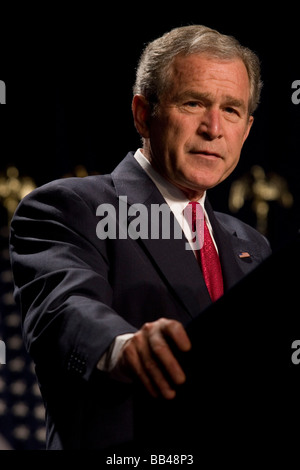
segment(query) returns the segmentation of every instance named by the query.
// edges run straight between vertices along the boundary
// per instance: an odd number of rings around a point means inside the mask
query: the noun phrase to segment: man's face
[[[241,60],[237,59],[229,61],[215,59],[203,54],[199,55],[195,54],[187,57],[179,56],[174,61],[171,87],[161,100],[155,117],[144,114],[146,124],[143,137],[147,138],[144,153],[159,173],[172,183],[184,191],[190,199],[197,199],[202,195],[203,191],[216,185],[222,181],[231,173],[238,163],[243,144],[248,135],[254,118],[248,116],[249,80],[245,66]]]

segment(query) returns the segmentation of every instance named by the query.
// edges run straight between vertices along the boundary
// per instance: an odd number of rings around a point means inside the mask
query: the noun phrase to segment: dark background
[[[297,41],[297,7],[284,11],[279,6],[262,12],[254,6],[241,9],[211,8],[204,10],[197,6],[165,7],[161,13],[155,3],[141,8],[110,6],[98,9],[85,6],[55,11],[53,22],[49,21],[50,13],[37,18],[32,34],[29,24],[22,27],[23,34],[9,57],[1,79],[7,74],[7,106],[1,124],[4,153],[1,150],[0,173],[10,164],[17,165],[21,175],[31,175],[39,185],[73,172],[76,165],[84,165],[88,172],[109,173],[129,150],[134,150],[141,144],[133,124],[131,112],[132,86],[134,82],[136,65],[144,45],[170,29],[181,25],[201,23],[238,38],[240,42],[257,52],[262,62],[262,76],[264,84],[261,103],[255,114],[255,122],[242,153],[242,158],[236,170],[225,182],[209,193],[215,210],[228,211],[228,195],[231,183],[249,171],[253,164],[260,164],[267,174],[274,172],[285,178],[295,201],[291,210],[284,209],[276,202],[271,202],[268,236],[274,248],[281,246],[288,239],[293,236],[300,225],[298,215],[299,209],[299,128],[300,106],[293,105],[291,83],[300,77]],[[244,208],[238,216],[255,226],[254,214]]]
[[[144,45],[174,27],[190,24],[203,24],[236,37],[241,43],[257,52],[262,62],[262,78],[264,82],[261,103],[255,114],[254,125],[243,149],[240,163],[232,175],[223,183],[208,193],[215,210],[229,212],[228,197],[232,182],[248,173],[253,165],[261,165],[268,176],[275,173],[285,179],[294,200],[293,206],[288,209],[271,200],[267,235],[275,252],[295,237],[300,225],[299,214],[300,192],[299,182],[300,158],[300,107],[291,103],[292,81],[300,79],[299,56],[299,7],[279,4],[265,7],[244,3],[235,8],[218,4],[203,8],[200,3],[151,3],[125,6],[97,4],[97,8],[89,5],[40,7],[16,6],[15,11],[3,12],[0,34],[0,79],[7,83],[7,106],[0,106],[0,177],[5,175],[8,166],[15,164],[21,177],[31,176],[37,186],[73,173],[76,165],[84,165],[88,173],[108,173],[131,150],[135,150],[141,143],[134,127],[131,112],[132,87],[134,82],[136,65]],[[43,420],[41,416],[41,400],[36,391],[32,365],[23,347],[7,349],[7,365],[0,365],[0,439],[3,435],[7,445],[17,449],[38,449],[44,447]],[[12,300],[13,284],[9,276],[8,237],[8,220],[0,200],[0,338],[10,344],[10,338],[20,338],[20,325],[15,320],[19,313]],[[256,221],[250,200],[236,216],[255,227]],[[17,394],[15,383],[25,383],[26,392]],[[25,361],[24,369],[15,370],[16,359]]]

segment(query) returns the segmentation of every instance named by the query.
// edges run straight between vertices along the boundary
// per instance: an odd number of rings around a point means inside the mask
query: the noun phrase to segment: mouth
[[[218,158],[222,158],[221,154],[219,154],[219,153],[206,150],[196,149],[192,149],[189,153],[193,154],[194,155],[198,155],[202,157],[209,158],[213,158],[211,159]]]

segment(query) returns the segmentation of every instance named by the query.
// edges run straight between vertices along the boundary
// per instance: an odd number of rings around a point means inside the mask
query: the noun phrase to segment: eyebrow
[[[246,111],[246,106],[244,101],[240,99],[232,97],[231,95],[227,95],[223,98],[225,98],[225,103],[234,107],[237,107],[245,111]]]
[[[174,100],[178,101],[194,99],[197,100],[202,101],[207,104],[211,104],[214,100],[213,96],[209,93],[203,93],[193,90],[187,90],[174,96]],[[235,107],[240,109],[246,112],[246,106],[245,101],[234,97],[230,95],[226,95],[222,97],[222,103],[225,105]]]

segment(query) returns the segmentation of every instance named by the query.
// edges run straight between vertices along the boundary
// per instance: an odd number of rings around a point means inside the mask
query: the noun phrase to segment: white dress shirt
[[[154,183],[164,198],[173,213],[191,246],[193,237],[190,226],[187,222],[184,216],[184,210],[190,201],[183,192],[160,175],[153,167],[147,158],[143,154],[139,148],[135,153],[134,157]],[[198,201],[202,208],[209,231],[218,253],[218,249],[213,236],[212,229],[207,213],[204,206],[206,195],[205,191],[204,194]]]
[[[184,216],[184,210],[190,201],[180,189],[173,185],[160,175],[153,167],[147,158],[143,154],[139,148],[133,156],[154,183],[160,192],[173,213],[184,233],[186,238],[191,245],[192,246],[193,235],[191,229]],[[97,365],[97,368],[103,371],[109,372],[119,380],[126,380],[126,378],[119,375],[115,368],[120,353],[125,343],[134,335],[131,333],[117,336],[108,349],[100,359]],[[217,250],[217,247],[213,236],[212,229],[208,216],[204,206],[206,195],[206,191],[204,194],[198,201],[203,209],[204,217]]]

